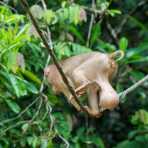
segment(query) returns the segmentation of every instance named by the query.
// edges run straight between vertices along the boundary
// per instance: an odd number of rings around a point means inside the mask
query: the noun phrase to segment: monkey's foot
[[[87,111],[89,115],[96,118],[100,118],[101,117],[103,113],[101,111],[97,112],[99,111],[92,111],[88,106],[84,106],[84,107]]]

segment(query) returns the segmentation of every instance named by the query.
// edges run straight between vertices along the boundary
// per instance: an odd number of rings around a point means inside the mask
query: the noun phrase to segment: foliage
[[[93,119],[75,111],[67,102],[63,95],[57,96],[53,93],[50,87],[46,85],[44,89],[44,93],[48,98],[39,98],[40,87],[43,76],[43,70],[45,66],[48,55],[48,51],[42,43],[38,35],[20,4],[20,1],[14,0],[8,0],[1,3],[0,8],[0,107],[0,147],[8,148],[9,147],[30,147],[34,148],[38,147],[47,148],[65,147],[65,141],[66,139],[72,148],[95,147],[103,148],[108,147],[124,148],[133,147],[139,148],[142,147],[147,147],[148,142],[148,92],[146,91],[148,87],[148,82],[146,82],[126,97],[123,102],[115,111],[106,111],[102,117],[98,119]],[[119,63],[119,67],[117,75],[113,82],[114,87],[119,93],[145,76],[148,72],[148,36],[147,9],[146,0],[141,1],[144,4],[137,7],[141,0],[110,1],[104,0],[96,0],[95,9],[91,9],[92,5],[90,0],[85,1],[81,0],[77,2],[62,0],[56,0],[54,1],[46,1],[47,10],[43,9],[42,2],[29,1],[30,9],[37,21],[44,34],[48,37],[47,30],[50,29],[55,53],[59,60],[86,52],[98,51],[110,53],[119,49],[124,51],[125,57]],[[89,29],[92,13],[95,17],[91,31],[90,38],[88,38]],[[124,21],[126,22],[122,27]]]

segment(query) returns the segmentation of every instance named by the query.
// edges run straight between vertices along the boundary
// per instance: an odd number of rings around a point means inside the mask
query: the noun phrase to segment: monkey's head
[[[118,106],[119,104],[119,97],[117,93],[113,87],[112,86],[110,82],[111,79],[116,75],[118,66],[116,61],[114,59],[116,55],[117,57],[117,53],[113,53],[111,54],[105,59],[104,60],[108,61],[107,64],[108,65],[104,65],[105,69],[105,70],[102,69],[103,73],[102,71],[99,76],[100,77],[97,83],[98,83],[99,87],[100,88],[98,92],[99,102],[99,107],[101,111],[103,111],[107,109],[111,110]]]

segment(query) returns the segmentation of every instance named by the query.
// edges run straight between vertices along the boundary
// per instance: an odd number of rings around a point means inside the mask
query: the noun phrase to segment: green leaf
[[[72,52],[71,52],[70,48],[66,42],[59,42],[55,44],[55,48],[54,46],[58,59],[60,59],[71,56]]]
[[[43,15],[43,11],[42,7],[41,7],[38,5],[33,5],[30,9],[31,12],[35,18],[41,19]]]
[[[30,124],[26,123],[24,124],[23,124],[21,128],[22,128],[23,133],[26,132],[29,126],[29,125]]]
[[[45,22],[46,23],[49,25],[51,24],[55,24],[58,20],[57,16],[56,16],[55,12],[54,12],[51,10],[45,10],[43,14],[43,19]]]
[[[101,28],[100,24],[97,23],[93,26],[90,40],[90,44],[91,48],[92,46],[97,40],[100,36],[101,34]]]
[[[16,58],[17,60],[16,56],[17,58],[17,52],[12,51],[8,51],[2,56],[4,56],[5,62],[6,65],[8,69],[14,71],[12,72],[16,72],[17,67],[17,63]]]
[[[60,59],[71,56],[77,55],[83,53],[90,52],[91,50],[91,49],[86,47],[79,44],[74,43],[70,42],[59,42],[55,44],[55,47],[54,47],[58,58]]]
[[[37,94],[38,92],[38,90],[33,84],[26,81],[27,90],[32,93]]]
[[[37,88],[35,87],[36,86],[31,83],[19,77],[16,77],[17,79],[26,85],[26,89],[30,92],[34,93],[35,94],[39,93],[38,92]]]
[[[21,71],[22,74],[30,80],[37,83],[37,84],[41,84],[41,80],[33,73],[30,71],[23,69],[18,68],[20,69],[17,70]]]
[[[115,45],[111,44],[107,42],[105,42],[99,38],[98,37],[97,43],[98,41],[98,44],[96,48],[103,52],[108,52],[106,51],[110,52],[114,52],[116,49]]]
[[[135,125],[148,125],[148,112],[146,110],[140,109],[140,110],[135,112],[135,113],[132,117],[131,119],[131,123]]]
[[[28,137],[27,139],[28,145],[32,147],[32,148],[36,148],[39,143],[39,140],[37,136],[33,135],[32,137]]]
[[[109,9],[111,10],[107,10],[108,14],[112,16],[113,17],[118,14],[118,15],[121,14],[121,11],[116,9]]]
[[[77,55],[83,53],[89,52],[92,50],[90,48],[83,46],[82,45],[70,42],[68,44],[70,45],[73,52],[72,51],[72,56],[75,55]]]
[[[76,36],[76,38],[82,42],[83,43],[85,43],[84,39],[80,31],[77,31],[79,30],[75,27],[71,25],[68,27],[68,31],[72,33],[72,34]]]
[[[9,74],[9,78],[13,88],[17,97],[20,97],[20,90],[19,89],[17,80],[13,74]]]
[[[54,148],[54,146],[52,140],[49,140],[48,143],[48,148]]]
[[[115,148],[141,148],[141,144],[135,141],[132,141],[126,140],[124,141],[119,143]]]
[[[105,148],[105,146],[101,138],[100,138],[96,135],[88,137],[86,141],[84,142],[90,144],[94,144],[100,148]]]
[[[74,4],[72,5],[68,6],[70,7],[65,7],[57,10],[56,13],[57,16],[60,23],[63,24],[72,24],[77,25],[84,21],[86,21],[86,13],[84,9],[78,5]]]
[[[39,148],[48,148],[48,140],[46,139],[42,139],[41,142],[41,147]]]
[[[134,28],[135,26],[140,28],[141,29],[145,32],[148,32],[148,26],[147,28],[146,24],[142,23],[142,22],[139,18],[139,21],[136,17],[130,16],[129,15],[129,20]]]
[[[126,50],[128,46],[128,42],[127,38],[123,37],[122,37],[119,42],[119,49],[125,51]]]
[[[131,71],[130,74],[134,79],[138,81],[139,80],[143,78],[144,77],[144,73],[143,73],[139,71],[133,70],[135,71]]]
[[[66,138],[70,137],[70,128],[68,122],[66,118],[63,114],[56,112],[58,113],[54,113],[54,117],[58,120],[55,121],[57,121],[55,125],[56,128],[59,133]]]
[[[5,100],[11,110],[15,113],[19,113],[21,110],[21,109],[17,103],[9,99],[7,99]]]
[[[146,57],[140,57],[140,56],[136,58],[138,59],[133,60],[135,59],[127,61],[126,63],[135,63],[144,62],[148,62],[148,56]]]

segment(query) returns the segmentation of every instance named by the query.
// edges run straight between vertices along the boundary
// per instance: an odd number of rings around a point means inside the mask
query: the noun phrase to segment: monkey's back
[[[82,54],[70,57],[67,59],[60,62],[63,69],[65,73],[69,74],[69,72],[72,72],[75,68],[79,66],[83,63],[89,59],[91,59],[95,57],[97,55],[103,54],[104,53],[96,52],[89,52],[87,53],[82,53]]]

